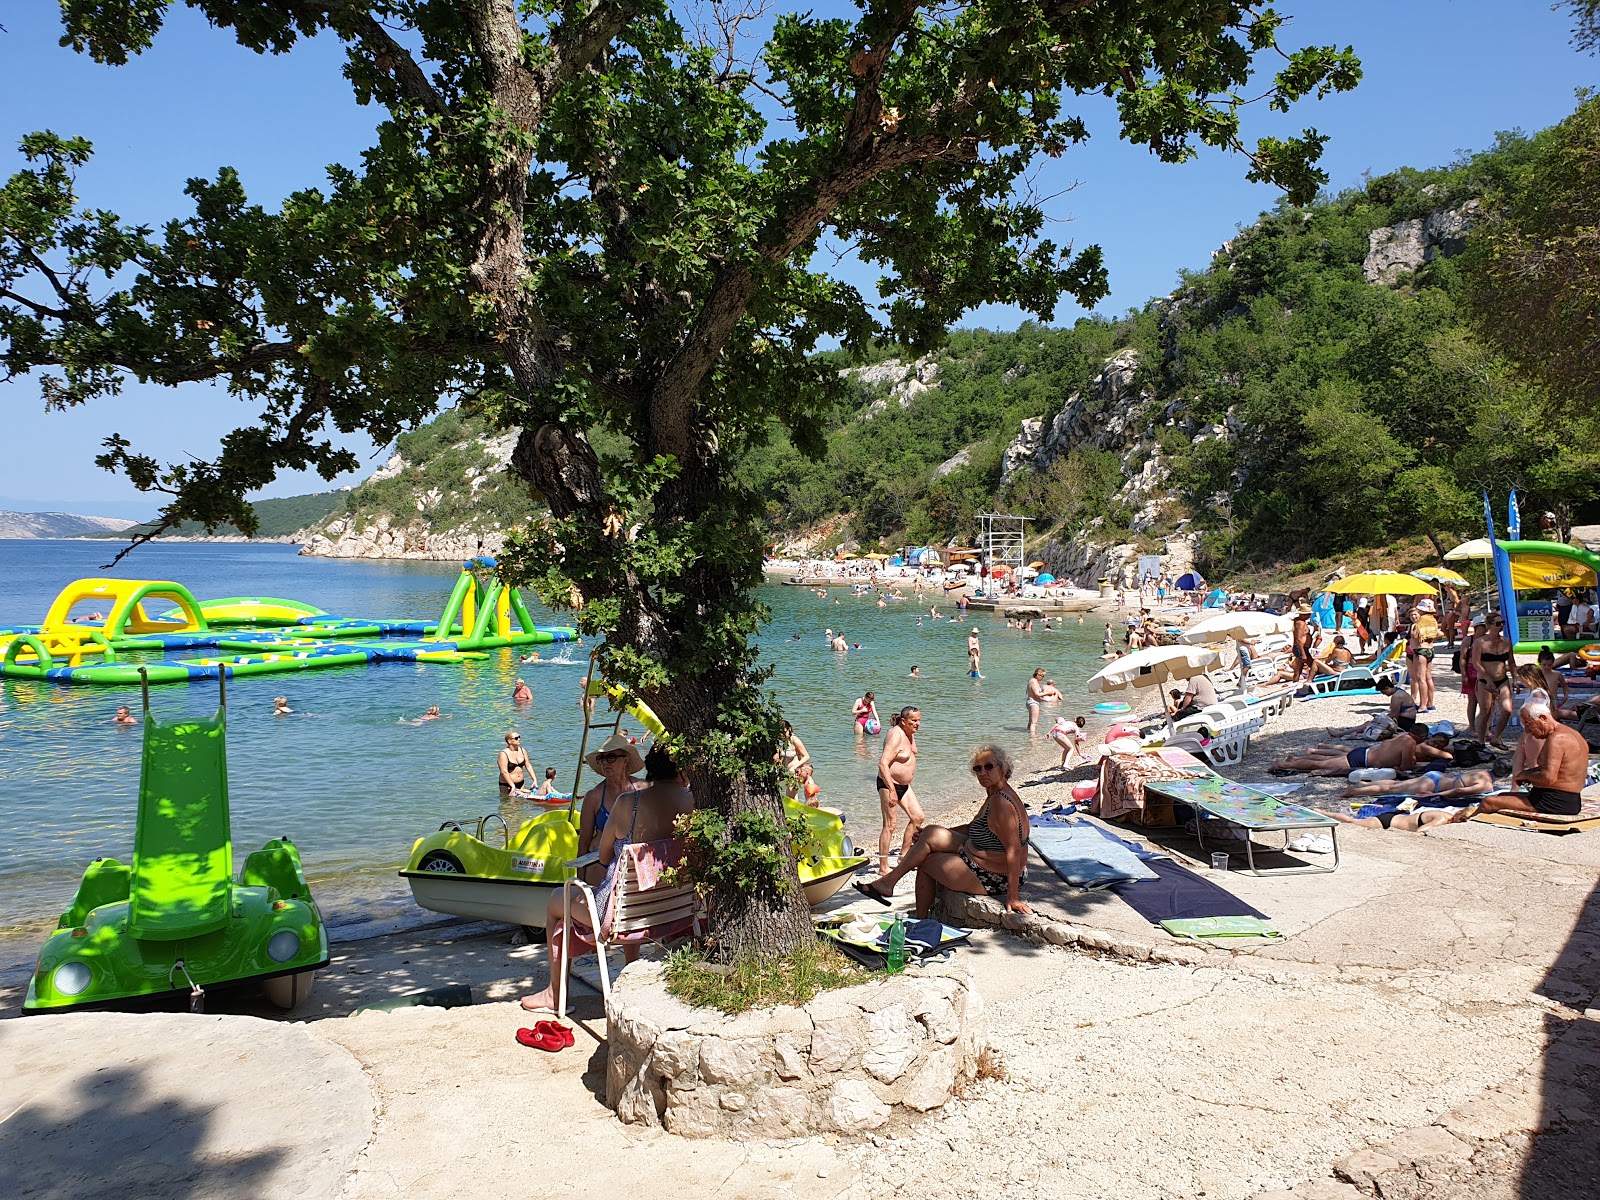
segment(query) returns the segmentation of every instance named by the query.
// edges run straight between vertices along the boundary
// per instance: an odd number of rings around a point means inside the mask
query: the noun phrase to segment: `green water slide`
[[[330,960],[326,928],[307,884],[297,847],[286,837],[275,838],[248,856],[238,879],[234,880],[225,741],[225,679],[219,681],[221,704],[213,717],[160,722],[149,712],[148,668],[137,668],[145,689],[144,739],[131,866],[103,856],[88,865],[74,900],[42,947],[23,1005],[25,1013],[112,1006],[188,996],[191,1009],[200,1008],[207,988],[257,984],[271,1002],[286,1010],[306,998],[315,972]]]
[[[166,941],[202,935],[227,924],[233,868],[226,765],[224,712],[221,708],[213,718],[162,723],[146,711],[133,871],[130,883],[129,933],[139,939]]]

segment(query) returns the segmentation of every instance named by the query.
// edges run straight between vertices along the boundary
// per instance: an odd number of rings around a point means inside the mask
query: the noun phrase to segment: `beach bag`
[[[1495,760],[1495,754],[1482,743],[1470,738],[1454,738],[1449,745],[1454,764],[1459,767],[1479,766],[1491,763]]]

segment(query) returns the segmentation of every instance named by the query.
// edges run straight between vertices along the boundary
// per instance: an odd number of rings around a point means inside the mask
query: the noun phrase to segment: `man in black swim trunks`
[[[1543,744],[1535,764],[1515,774],[1512,782],[1526,786],[1526,791],[1495,794],[1485,797],[1479,809],[1483,812],[1503,812],[1525,816],[1550,815],[1577,816],[1583,807],[1581,793],[1586,783],[1588,763],[1588,746],[1581,734],[1556,720],[1547,703],[1531,702],[1522,707],[1521,719],[1525,732],[1542,740]]]

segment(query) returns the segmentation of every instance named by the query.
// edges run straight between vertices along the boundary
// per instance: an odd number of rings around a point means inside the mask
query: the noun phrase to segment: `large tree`
[[[1090,134],[1075,97],[1111,97],[1115,133],[1176,164],[1208,146],[1247,154],[1249,175],[1307,201],[1322,183],[1317,132],[1244,144],[1239,123],[1247,86],[1273,109],[1355,85],[1360,69],[1348,48],[1278,49],[1282,18],[1264,5],[1199,0],[991,0],[975,3],[863,0],[833,16],[736,10],[714,0],[685,19],[658,0],[187,0],[247,48],[284,54],[312,35],[340,39],[357,100],[386,110],[372,149],[271,211],[251,204],[235,171],[188,183],[194,209],[154,233],[80,204],[73,175],[91,152],[85,142],[38,133],[22,145],[31,162],[0,194],[0,347],[12,374],[43,369],[48,402],[68,407],[115,391],[126,376],[168,385],[211,379],[261,403],[260,423],[227,436],[214,460],[166,465],[113,437],[100,462],[167,496],[161,519],[252,525],[244,495],[287,466],[335,473],[355,465],[328,434],[366,429],[379,443],[448,402],[463,402],[521,433],[511,463],[551,514],[517,540],[506,570],[606,638],[606,670],[659,712],[693,771],[703,807],[695,867],[708,887],[717,954],[778,950],[810,935],[774,784],[775,720],[754,655],[762,504],[737,481],[739,456],[781,424],[801,449],[814,449],[838,383],[811,355],[824,338],[857,352],[879,336],[926,348],[969,307],[1001,301],[1049,320],[1062,293],[1091,305],[1107,288],[1099,248],[1066,249],[1042,236],[1046,213],[1028,185],[1037,158],[1063,156]],[[67,42],[107,64],[122,63],[158,36],[166,0],[62,0]],[[874,300],[818,265],[842,248],[881,272]],[[755,47],[746,31],[770,21],[770,37]]]
[[[1600,384],[1600,97],[1584,98],[1572,116],[1535,136],[1531,156],[1518,170],[1504,193],[1485,197],[1486,220],[1474,234],[1467,262],[1467,296],[1481,332],[1533,379],[1543,384],[1555,406],[1569,414],[1588,415]]]

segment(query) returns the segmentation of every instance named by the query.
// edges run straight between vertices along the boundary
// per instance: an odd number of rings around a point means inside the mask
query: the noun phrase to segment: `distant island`
[[[0,539],[33,539],[96,536],[112,537],[120,535],[134,526],[135,522],[122,518],[54,512],[17,512],[0,510]]]

